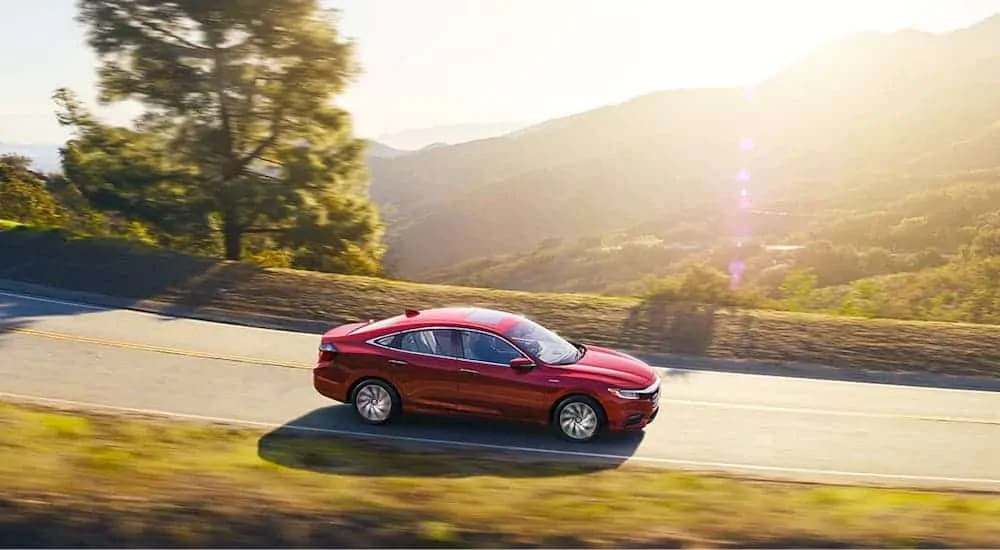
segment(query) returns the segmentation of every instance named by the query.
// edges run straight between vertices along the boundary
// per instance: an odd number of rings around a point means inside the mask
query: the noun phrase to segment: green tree
[[[915,271],[937,267],[946,264],[947,260],[941,253],[936,250],[928,248],[909,256],[907,260],[907,269]]]
[[[1000,322],[1000,274],[1000,254],[974,263],[967,267],[973,281],[971,291],[966,303],[966,314],[969,321],[979,323]]]
[[[967,256],[978,259],[983,259],[1000,256],[1000,228],[991,227],[987,226],[979,229],[972,240],[968,250]]]
[[[735,302],[734,291],[731,287],[731,278],[721,271],[707,264],[694,264],[688,268],[684,274],[680,284],[679,291],[682,297],[687,300],[700,303],[724,305],[730,305]]]
[[[872,248],[865,253],[861,258],[862,271],[865,276],[875,276],[894,272],[898,270],[895,259],[892,254],[882,248]]]
[[[862,279],[851,283],[846,293],[842,298],[840,304],[839,313],[845,315],[871,317],[878,315],[879,311],[879,306],[878,299],[882,290],[878,284],[874,281],[869,279]]]
[[[17,155],[0,155],[0,218],[28,224],[41,225],[61,225],[67,218],[67,211],[52,195],[45,186],[45,181],[30,170],[30,159]]]
[[[779,288],[782,297],[789,308],[795,311],[799,311],[808,310],[810,306],[810,298],[812,293],[816,287],[818,279],[812,269],[797,269],[790,271]]]
[[[68,227],[79,233],[94,236],[106,236],[112,233],[113,229],[110,218],[105,214],[93,208],[89,201],[75,184],[63,175],[55,174],[48,176],[46,187],[56,200],[68,210],[69,218],[66,223]]]
[[[104,194],[103,201],[145,213],[146,220],[167,224],[170,230],[189,224],[194,231],[219,231],[226,259],[240,259],[245,249],[245,235],[267,235],[271,246],[293,248],[299,262],[309,265],[377,271],[382,253],[382,223],[368,196],[368,175],[363,156],[366,142],[353,137],[350,115],[331,102],[358,72],[351,43],[340,38],[332,13],[321,9],[318,0],[78,0],[79,20],[88,28],[88,42],[100,58],[99,82],[101,103],[137,100],[147,108],[134,130],[105,128],[84,112],[68,90],[59,90],[60,121],[81,131],[67,148],[73,168],[88,181],[81,189]]]
[[[844,284],[861,277],[863,273],[859,256],[856,250],[850,246],[837,246],[828,241],[811,242],[798,252],[795,263],[796,267],[805,268],[811,268],[817,277],[817,286],[824,286]]]
[[[84,110],[72,95],[64,90],[55,95],[61,107],[60,120],[76,129],[76,135],[61,149],[63,170],[68,181],[67,186],[76,189],[92,207],[130,221],[137,221],[152,228],[163,245],[190,252],[208,254],[222,254],[221,239],[217,238],[218,215],[213,212],[212,203],[205,199],[203,188],[198,178],[198,167],[172,148],[169,139],[140,122],[137,129],[115,127],[102,124]]]
[[[753,288],[734,289],[730,278],[727,274],[707,263],[696,263],[691,265],[682,273],[660,278],[650,276],[643,279],[641,283],[645,290],[645,297],[673,302],[684,302],[722,306],[756,307],[763,303],[763,297]]]

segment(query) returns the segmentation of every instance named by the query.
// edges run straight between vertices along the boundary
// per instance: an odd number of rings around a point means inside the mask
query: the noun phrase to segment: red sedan
[[[377,425],[387,423],[402,412],[480,416],[554,426],[562,436],[572,441],[590,441],[604,431],[641,430],[657,416],[660,378],[650,366],[632,356],[609,349],[570,342],[537,323],[516,314],[481,308],[443,308],[420,311],[408,310],[404,314],[377,321],[339,325],[322,336],[313,379],[315,389],[323,396],[351,405],[364,422]]]

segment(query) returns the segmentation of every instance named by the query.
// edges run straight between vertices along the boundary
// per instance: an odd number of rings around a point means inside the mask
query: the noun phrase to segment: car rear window
[[[352,333],[362,333],[390,326],[398,322],[406,316],[404,315],[399,315],[376,321],[358,328]]]

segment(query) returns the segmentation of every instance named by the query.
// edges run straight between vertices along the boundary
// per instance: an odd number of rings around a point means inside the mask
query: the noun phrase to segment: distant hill
[[[1000,15],[966,29],[939,35],[914,31],[854,34],[825,45],[752,89],[733,88],[670,90],[529,127],[507,135],[426,150],[401,157],[371,159],[372,196],[392,212],[389,260],[399,276],[414,277],[471,259],[530,251],[545,238],[578,238],[637,226],[668,231],[679,218],[722,214],[738,201],[740,168],[749,170],[751,198],[756,208],[804,209],[804,200],[833,194],[860,175],[929,175],[1000,167]],[[741,137],[753,138],[753,151],[740,151]]]
[[[61,171],[61,158],[59,152],[60,144],[21,144],[0,142],[0,154],[15,153],[32,159],[32,166],[34,170],[42,172],[57,172]]]
[[[405,151],[397,149],[376,141],[368,140],[368,147],[367,154],[369,157],[382,158],[393,158],[411,153],[411,151]]]
[[[401,150],[419,150],[433,144],[457,144],[504,135],[527,127],[528,123],[512,122],[489,122],[487,123],[469,123],[445,125],[423,128],[408,129],[393,133],[380,135],[375,139],[379,142]]]

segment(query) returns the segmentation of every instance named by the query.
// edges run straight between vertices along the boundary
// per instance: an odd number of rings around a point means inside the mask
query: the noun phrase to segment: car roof
[[[402,314],[380,320],[357,329],[353,334],[358,334],[389,329],[394,331],[427,326],[446,324],[501,332],[523,318],[523,316],[509,312],[481,307],[443,307],[423,310],[408,310]]]

